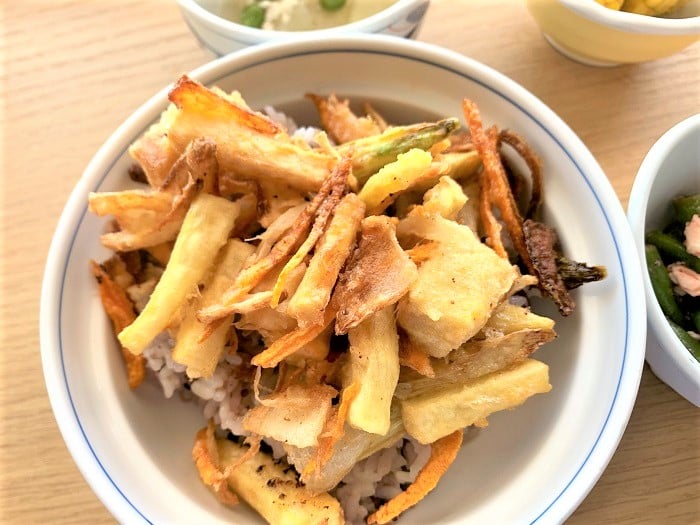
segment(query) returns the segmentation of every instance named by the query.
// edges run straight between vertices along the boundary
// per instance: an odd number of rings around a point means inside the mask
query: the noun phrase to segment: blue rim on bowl
[[[644,356],[645,334],[635,329],[645,320],[644,300],[639,298],[641,276],[628,223],[609,182],[593,157],[574,133],[548,108],[534,96],[508,78],[473,60],[432,45],[388,37],[369,35],[267,44],[216,60],[192,72],[191,76],[206,84],[215,84],[221,78],[265,65],[271,67],[282,60],[320,55],[360,54],[398,60],[439,71],[482,87],[511,111],[516,112],[553,141],[561,154],[569,159],[576,172],[569,174],[586,188],[606,229],[602,234],[613,252],[610,257],[613,272],[620,279],[610,284],[619,298],[623,326],[616,328],[622,343],[615,351],[619,364],[608,404],[602,409],[603,416],[592,431],[595,436],[572,468],[569,479],[549,492],[525,521],[532,523],[559,523],[572,513],[600,477],[615,450],[625,428],[634,404],[641,374]],[[77,240],[86,218],[88,192],[103,189],[103,183],[132,140],[157,118],[166,104],[168,87],[153,97],[124,122],[95,155],[71,195],[59,222],[49,253],[42,291],[40,328],[43,369],[52,407],[65,441],[79,468],[96,493],[114,515],[122,522],[152,523],[159,521],[143,509],[133,493],[121,486],[92,440],[91,430],[86,427],[74,393],[77,385],[64,355],[71,345],[63,329],[63,314],[70,301],[66,274],[76,258]]]

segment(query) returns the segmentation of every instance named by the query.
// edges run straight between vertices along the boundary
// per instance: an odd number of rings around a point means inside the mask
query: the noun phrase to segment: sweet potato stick
[[[105,310],[112,323],[115,336],[125,327],[132,323],[136,316],[131,301],[123,290],[97,262],[91,261],[91,269],[98,283],[101,300]],[[120,345],[120,349],[126,366],[129,387],[133,389],[140,385],[144,378],[145,372],[145,358],[141,355],[136,356]]]
[[[376,524],[381,525],[388,523],[419,502],[431,491],[435,488],[440,479],[454,461],[462,444],[463,436],[462,430],[458,430],[431,444],[431,454],[428,461],[418,474],[414,482],[404,491],[387,502],[367,518],[367,524],[372,525]]]
[[[153,339],[168,326],[173,316],[195,290],[210,269],[216,254],[226,241],[238,215],[239,209],[238,205],[225,199],[206,194],[200,194],[190,206],[175,244],[168,264],[145,308],[133,322],[121,331],[118,337],[121,343],[133,353],[140,354]]]
[[[200,296],[184,308],[184,313],[176,337],[176,343],[172,353],[173,361],[187,366],[187,374],[190,378],[205,377],[210,377],[213,373],[224,349],[229,328],[234,317],[229,316],[228,321],[221,324],[212,335],[200,341],[207,326],[199,321],[196,315],[197,310],[219,296],[231,280],[240,272],[246,260],[254,251],[253,246],[237,239],[232,239],[226,244],[219,255],[218,262],[213,274],[206,284]]]
[[[302,240],[307,233],[318,210],[321,205],[341,180],[344,185],[348,173],[338,169],[339,165],[324,182],[319,191],[299,215],[289,229],[275,244],[269,254],[243,270],[222,297],[219,303],[200,310],[199,315],[200,319],[212,323],[219,319],[227,316],[233,312],[232,306],[238,302],[251,290],[276,266],[283,261],[302,244]]]

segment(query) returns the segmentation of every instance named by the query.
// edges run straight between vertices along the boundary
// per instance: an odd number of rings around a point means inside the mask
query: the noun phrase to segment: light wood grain
[[[0,3],[0,134],[2,175],[0,217],[0,517],[2,524],[106,524],[115,522],[81,477],[64,445],[51,412],[42,377],[38,333],[38,307],[43,265],[56,222],[71,190],[95,150],[134,109],[177,76],[214,58],[212,54],[199,46],[186,27],[173,0],[118,1],[30,0]],[[584,67],[557,54],[543,39],[520,1],[433,0],[418,39],[445,46],[488,64],[522,84],[549,105],[574,129],[600,162],[625,206],[635,173],[647,150],[666,129],[700,109],[700,46],[695,46],[673,57],[648,64],[602,69]],[[617,451],[597,485],[571,518],[570,524],[684,524],[700,522],[700,412],[645,370],[636,407]]]

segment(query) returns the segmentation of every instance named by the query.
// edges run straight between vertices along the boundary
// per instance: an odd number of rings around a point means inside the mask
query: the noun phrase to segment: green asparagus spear
[[[585,263],[571,260],[562,255],[558,255],[556,261],[558,273],[564,282],[567,289],[574,289],[586,283],[598,281],[604,279],[607,275],[607,271],[605,267],[601,266],[589,266]]]
[[[372,175],[385,165],[396,160],[397,156],[413,148],[417,148],[427,150],[436,143],[446,138],[454,131],[459,128],[459,121],[455,118],[449,118],[433,123],[424,123],[413,125],[390,128],[380,135],[355,140],[339,146],[338,150],[341,156],[353,151],[353,173],[361,186]]]
[[[672,284],[665,266],[656,247],[650,243],[645,246],[645,253],[648,270],[652,286],[658,302],[664,314],[676,323],[681,325],[683,318],[682,313],[676,301],[673,293]]]
[[[673,199],[672,203],[676,220],[683,223],[689,222],[694,214],[700,215],[700,194],[696,194],[692,195],[682,196]]]
[[[683,344],[690,352],[696,360],[700,362],[700,342],[692,337],[687,331],[677,324],[670,320],[669,319],[669,323],[675,334],[676,334]]]
[[[646,243],[652,244],[657,247],[660,251],[678,261],[683,262],[690,268],[696,272],[700,272],[700,258],[697,257],[687,252],[684,245],[673,237],[658,230],[654,230],[647,233],[645,237]]]

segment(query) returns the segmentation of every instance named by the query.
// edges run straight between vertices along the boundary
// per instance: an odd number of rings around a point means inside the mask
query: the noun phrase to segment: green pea
[[[346,4],[345,0],[318,0],[322,8],[328,11],[336,11],[342,8]]]
[[[265,18],[265,9],[257,3],[253,3],[244,7],[241,14],[240,23],[247,26],[257,28],[261,28]]]

